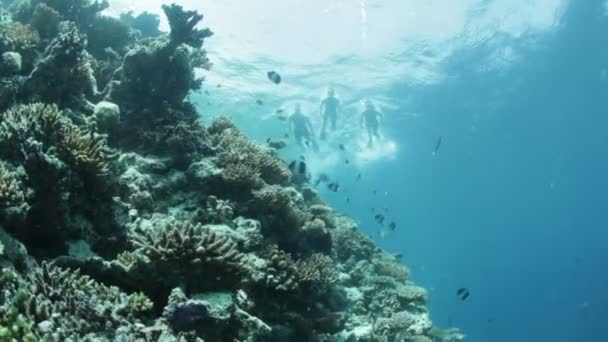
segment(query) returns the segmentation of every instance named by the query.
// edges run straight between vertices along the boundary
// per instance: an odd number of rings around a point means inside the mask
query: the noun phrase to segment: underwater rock
[[[21,69],[22,65],[22,59],[21,55],[17,52],[12,51],[10,52],[4,52],[1,57],[0,64],[0,74],[11,75],[19,73]]]
[[[112,133],[117,131],[120,120],[120,109],[118,105],[114,103],[106,101],[101,101],[94,106],[93,113],[95,117],[95,121],[99,130],[104,133]]]

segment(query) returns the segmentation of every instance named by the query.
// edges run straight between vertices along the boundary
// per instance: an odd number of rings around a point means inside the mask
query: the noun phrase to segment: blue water
[[[603,1],[570,1],[555,28],[530,45],[521,43],[526,37],[495,36],[492,40],[458,50],[439,66],[448,77],[426,85],[400,81],[374,91],[373,97],[392,100],[384,110],[385,145],[378,158],[369,158],[357,145],[358,130],[355,124],[358,101],[369,94],[358,93],[336,80],[330,80],[347,104],[341,131],[325,146],[321,157],[292,147],[281,153],[288,161],[304,152],[314,172],[325,172],[341,182],[342,190],[335,194],[321,187],[322,196],[335,208],[358,221],[361,228],[389,252],[403,252],[405,262],[412,270],[413,280],[429,289],[432,317],[439,326],[459,326],[472,342],[553,341],[608,341],[605,331],[608,321],[608,82],[608,16],[604,15]],[[248,97],[223,98],[218,108],[215,97],[195,97],[204,112],[233,114],[240,126],[252,137],[263,142],[267,137],[278,138],[285,132],[284,122],[268,119],[268,110],[255,107],[250,98],[263,98],[265,108],[289,108],[295,102],[302,102],[312,117],[328,77],[317,83],[300,70],[288,81],[300,84],[299,93],[260,90],[243,75]],[[518,58],[504,71],[482,71],[477,66],[491,57],[497,42],[517,47]],[[398,224],[396,232],[382,232],[372,216],[379,211]],[[260,74],[272,65],[272,61],[260,60],[258,65],[234,66],[236,71]],[[465,302],[458,299],[455,291],[466,286],[472,294]],[[337,57],[325,70],[355,61]],[[443,143],[435,157],[431,154],[440,135]],[[337,143],[344,143],[348,150],[342,153],[335,148]],[[277,69],[288,70],[290,65],[279,65]],[[357,174],[362,173],[361,182],[354,181]]]

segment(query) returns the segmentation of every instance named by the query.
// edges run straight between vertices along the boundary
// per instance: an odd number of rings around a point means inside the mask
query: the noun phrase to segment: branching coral
[[[308,258],[297,262],[296,266],[299,276],[301,282],[308,283],[323,287],[335,283],[338,278],[338,274],[335,269],[332,260],[329,256],[319,253],[314,253]]]
[[[357,226],[352,223],[352,221],[341,218],[337,218],[337,228],[330,231],[332,235],[334,243],[334,249],[338,257],[342,261],[346,261],[351,258],[355,260],[369,260],[373,254],[378,253],[379,249],[375,245],[373,241],[358,230]]]
[[[56,106],[37,103],[25,106],[18,106],[6,112],[0,119],[0,155],[18,161],[25,161],[28,153],[26,146],[30,143],[32,139],[40,143],[43,151],[57,151],[57,156],[82,176],[86,178],[104,175],[108,170],[107,163],[114,153],[107,146],[103,138],[91,132],[84,132],[77,126],[61,115]]]
[[[240,280],[246,273],[243,254],[238,251],[236,243],[227,237],[217,234],[198,224],[194,224],[187,222],[176,221],[172,222],[164,222],[148,230],[138,228],[130,235],[130,241],[136,249],[134,254],[144,256],[151,267],[166,275],[170,274],[173,282],[181,280],[194,287],[199,286],[205,287],[205,284],[196,284],[196,282],[204,282],[203,275],[209,283],[215,282],[226,285],[237,285]]]
[[[154,37],[161,35],[161,31],[159,30],[160,20],[159,16],[148,12],[143,12],[136,16],[134,16],[133,11],[129,11],[120,15],[119,19],[123,22],[139,32],[143,38]]]
[[[22,322],[22,328],[15,334],[21,336],[32,336],[45,340],[53,340],[112,339],[118,327],[138,323],[140,314],[151,309],[150,301],[141,294],[126,295],[117,288],[104,286],[87,277],[75,272],[54,267],[44,263],[40,267],[36,267],[23,278],[14,274],[13,278],[4,284],[0,302],[0,326],[8,326],[16,321]]]
[[[30,23],[42,36],[46,38],[50,38],[54,36],[57,32],[59,24],[64,18],[60,13],[51,7],[44,3],[40,3],[36,5],[33,12]]]
[[[70,105],[92,112],[92,104],[86,103],[85,94],[96,96],[98,92],[96,82],[90,62],[90,58],[85,49],[87,42],[86,36],[80,33],[73,22],[62,22],[60,26],[60,32],[47,48],[42,59],[36,65],[26,80],[21,95],[26,99],[31,99],[35,101],[56,102],[62,107]]]
[[[318,290],[323,289],[336,282],[338,278],[338,274],[334,267],[332,259],[326,255],[316,253],[305,259],[296,261],[287,253],[281,250],[276,245],[272,245],[266,252],[268,262],[265,280],[267,287],[282,291],[295,291],[304,286],[309,289],[314,289]]]
[[[62,142],[58,147],[59,156],[69,165],[83,175],[89,175],[94,177],[107,175],[108,170],[108,161],[114,154],[106,144],[105,139],[101,136],[97,135],[92,132],[83,132],[76,126],[66,126]]]
[[[40,37],[37,30],[28,24],[23,24],[19,22],[14,22],[3,27],[5,28],[0,27],[0,39],[13,50],[19,51],[20,52],[34,48],[40,43]]]
[[[271,150],[265,149],[260,145],[249,141],[238,130],[222,128],[231,126],[223,119],[209,127],[211,132],[222,132],[211,136],[211,144],[219,151],[218,158],[218,164],[222,167],[236,167],[233,165],[243,165],[259,174],[261,179],[268,184],[288,184],[291,174],[286,164],[273,154]]]
[[[104,15],[97,15],[87,27],[86,32],[88,40],[88,51],[94,56],[99,58],[107,55],[106,50],[108,48],[120,54],[124,54],[129,46],[135,41],[135,34],[128,25],[116,18]]]
[[[26,202],[26,197],[22,182],[11,172],[6,169],[4,165],[0,161],[0,210],[5,209],[11,207],[19,207],[23,206]]]
[[[4,165],[4,163],[0,161],[0,223],[8,220],[10,221],[14,219],[22,220],[27,216],[30,206],[27,200],[29,196],[29,192],[21,181],[14,172],[9,171]]]

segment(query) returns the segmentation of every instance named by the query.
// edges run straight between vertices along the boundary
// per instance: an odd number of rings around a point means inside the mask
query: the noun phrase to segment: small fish
[[[401,261],[403,257],[403,253],[399,252],[398,253],[394,253],[393,256],[396,260]]]
[[[222,85],[221,84],[217,84],[217,88],[221,88]]]
[[[273,83],[278,84],[281,82],[281,76],[275,71],[269,71],[267,74],[268,79],[273,82]]]
[[[441,146],[442,142],[442,136],[439,136],[436,142],[436,144],[434,150],[432,154],[434,157],[437,154]]]
[[[327,184],[328,189],[333,192],[338,192],[339,190],[339,184],[334,182]]]
[[[270,143],[271,142],[271,138],[267,138],[266,143]]]
[[[300,160],[304,161],[306,159],[304,155],[300,155],[299,159],[300,157]]]
[[[203,92],[207,95],[209,95],[209,92],[206,90]]]
[[[298,169],[298,172],[303,175],[304,174],[306,174],[306,169],[307,167],[305,162],[301,161],[300,161]]]
[[[343,151],[345,150],[345,148],[343,144],[339,144],[339,149]]]
[[[267,141],[269,146],[270,147],[277,150],[287,147],[287,143],[284,141],[281,140],[277,141]]]
[[[284,112],[284,110],[280,108],[275,111],[277,112],[275,113],[280,114]]]
[[[278,115],[277,118],[278,119],[281,121],[286,121],[287,119],[287,117],[283,115]]]
[[[390,222],[388,226],[391,231],[395,231],[397,226],[395,222],[393,221],[391,222]]]
[[[289,138],[289,134],[287,133],[286,132],[283,136],[285,137],[283,138],[287,138],[285,139]]]
[[[457,291],[457,294],[463,302],[465,300],[469,297],[470,293],[469,290],[466,288],[459,288]]]
[[[376,214],[374,217],[374,218],[378,223],[383,224],[384,220],[385,220],[385,216],[382,214]]]
[[[346,197],[346,203],[350,203],[350,198],[348,197]]]
[[[258,99],[256,99],[256,104],[261,105],[263,105],[264,104],[262,100]]]
[[[362,176],[361,172],[360,174],[359,172],[356,178],[356,182],[357,181],[361,180]]]
[[[290,162],[288,166],[290,171],[292,171],[292,173],[295,169],[297,162],[298,161],[293,160],[295,161]]]
[[[345,161],[345,164],[349,164],[349,160],[347,158]]]
[[[321,182],[325,182],[329,181],[329,176],[327,174],[323,173],[320,173],[318,177],[315,182],[315,186],[318,186]]]
[[[377,190],[375,188],[373,191],[374,196],[375,195],[377,194]]]

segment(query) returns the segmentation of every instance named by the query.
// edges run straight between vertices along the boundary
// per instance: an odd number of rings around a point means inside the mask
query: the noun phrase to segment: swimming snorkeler
[[[327,125],[328,121],[331,121],[331,129],[332,131],[336,129],[336,124],[339,105],[339,100],[335,97],[335,93],[333,88],[329,88],[327,92],[327,97],[321,101],[320,109],[321,115],[323,119],[323,123],[321,131],[320,139],[323,140],[326,138]]]
[[[319,149],[314,136],[313,132],[313,128],[309,118],[301,112],[301,108],[300,104],[296,104],[294,113],[289,117],[289,121],[288,123],[290,132],[294,134],[294,137],[296,141],[300,146],[304,147],[310,144],[315,152],[318,152]]]
[[[369,141],[368,142],[368,147],[372,147],[373,143],[373,137],[379,138],[379,124],[382,119],[382,114],[378,111],[376,109],[372,101],[368,99],[365,102],[365,110],[361,113],[360,124],[362,128],[364,123],[367,129]]]

